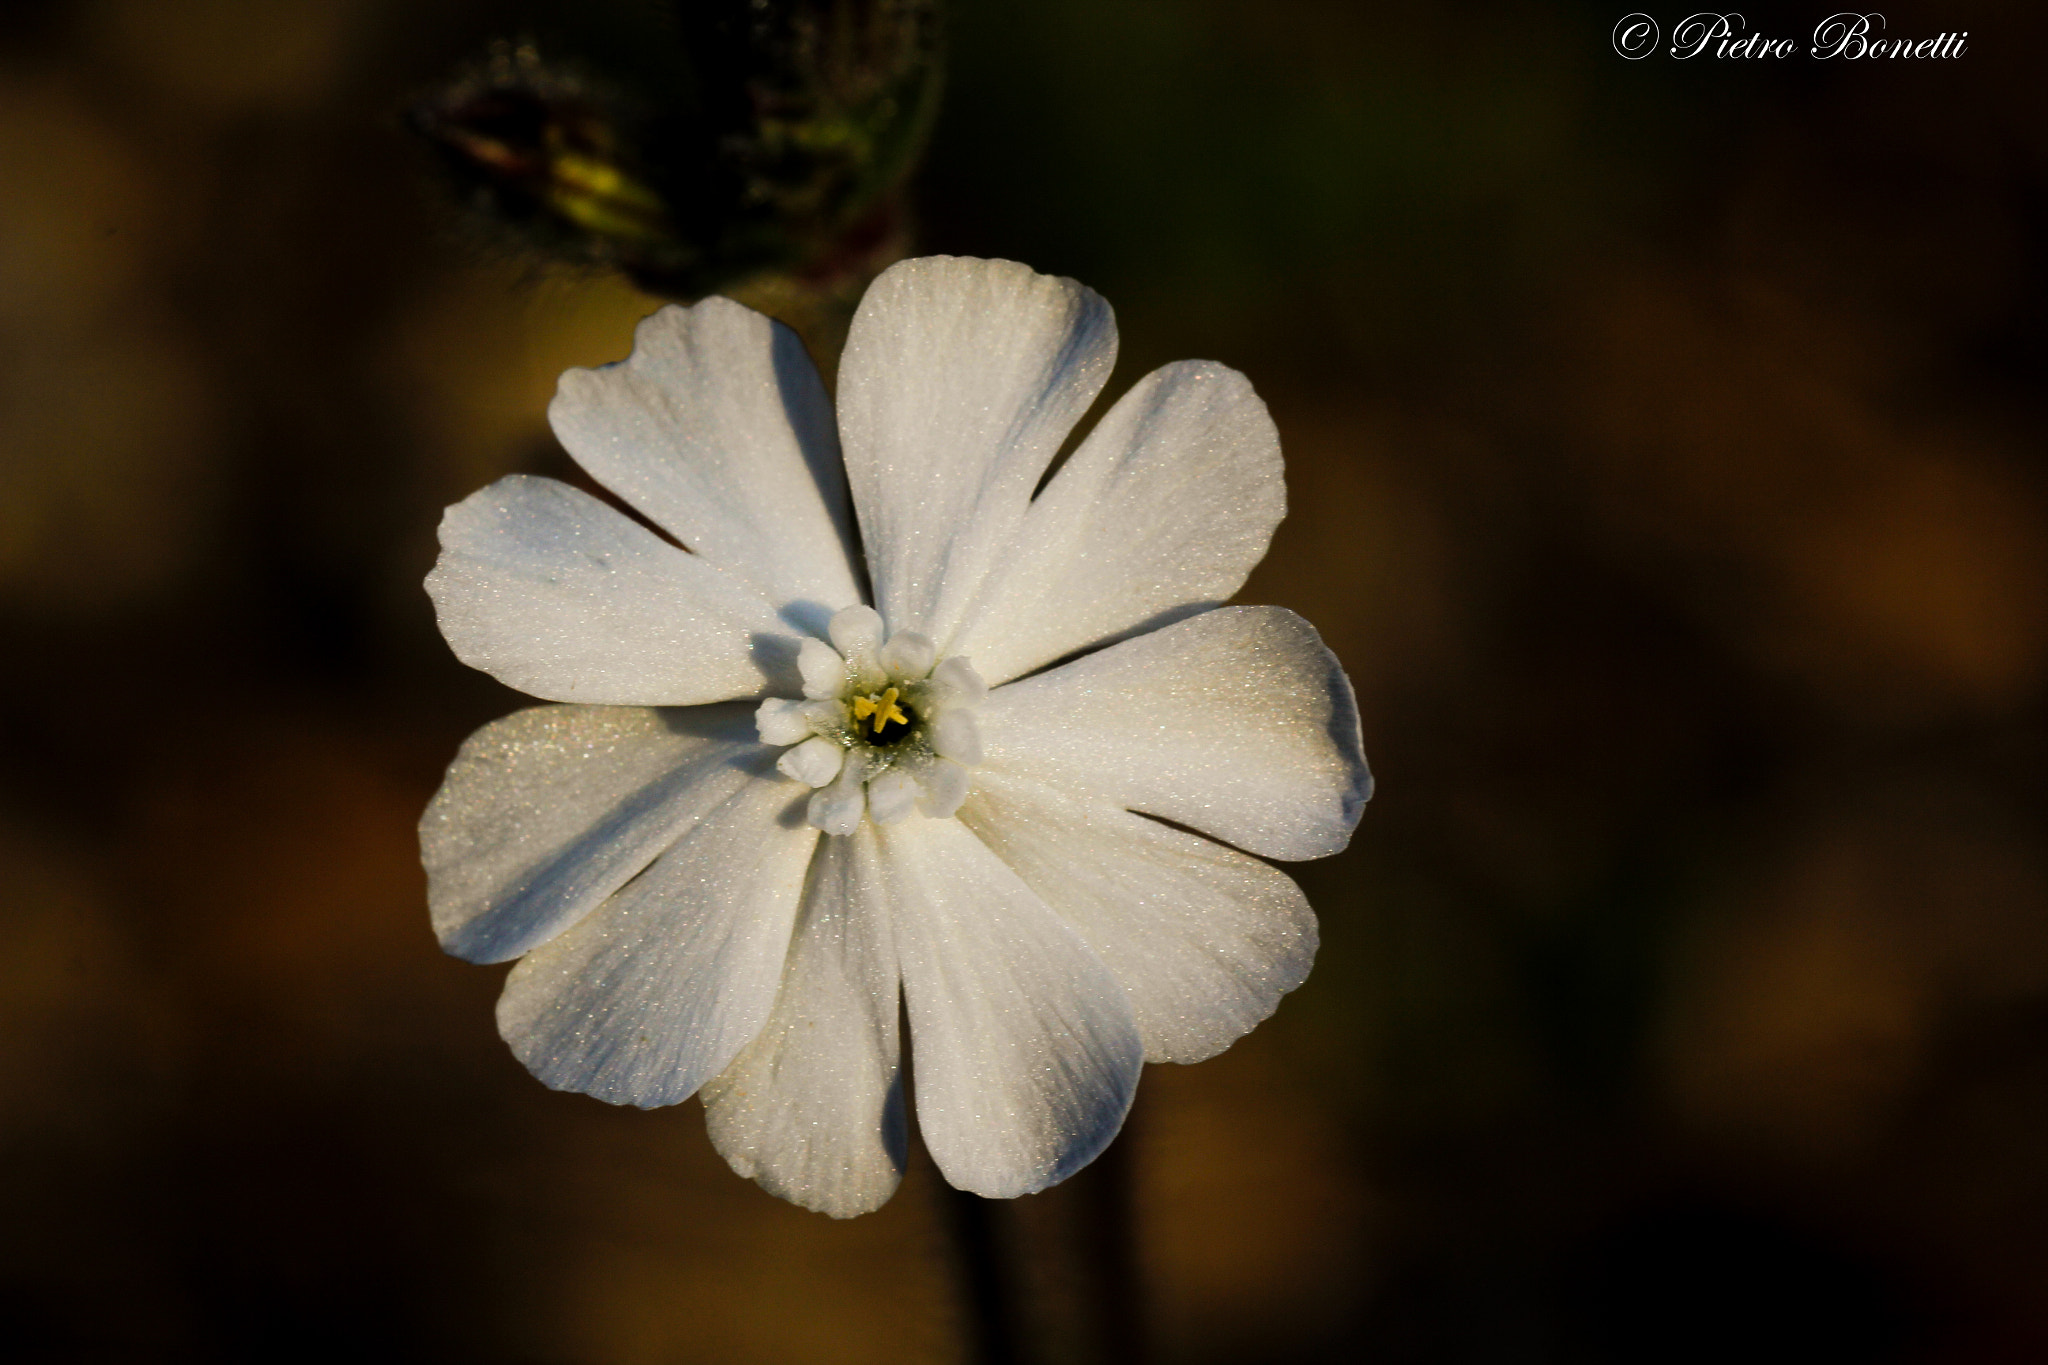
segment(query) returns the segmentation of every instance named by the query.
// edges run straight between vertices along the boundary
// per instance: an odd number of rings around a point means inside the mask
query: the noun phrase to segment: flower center
[[[764,700],[755,716],[762,742],[785,749],[775,762],[778,771],[815,789],[807,807],[808,822],[832,835],[851,835],[865,818],[886,825],[920,812],[931,818],[951,818],[971,789],[969,769],[982,761],[974,710],[988,690],[965,657],[938,659],[932,640],[908,629],[884,638],[883,621],[874,609],[861,604],[835,613],[828,626],[829,642],[814,638],[801,641],[797,660],[804,696]]]
[[[872,731],[865,736],[868,743],[878,746],[893,746],[912,733],[918,719],[916,712],[899,701],[899,688],[892,686],[880,692],[853,698],[852,708],[857,730],[864,721]]]

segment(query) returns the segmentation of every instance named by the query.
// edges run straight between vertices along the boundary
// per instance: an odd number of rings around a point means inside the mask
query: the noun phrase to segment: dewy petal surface
[[[467,742],[421,824],[435,928],[449,951],[483,962],[518,958],[497,1005],[500,1034],[541,1081],[622,1104],[667,1105],[701,1092],[713,1141],[732,1166],[780,1196],[841,1217],[879,1207],[903,1173],[909,1077],[926,1146],[953,1185],[992,1198],[1042,1190],[1093,1160],[1123,1124],[1144,1059],[1190,1061],[1218,1052],[1269,1013],[1310,967],[1317,927],[1294,883],[1253,856],[1313,858],[1342,848],[1370,791],[1349,683],[1308,624],[1280,609],[1217,609],[1263,552],[1285,504],[1273,424],[1243,376],[1207,361],[1170,365],[1141,380],[1051,478],[1050,464],[1107,379],[1117,347],[1110,308],[1087,288],[1009,262],[932,258],[892,266],[862,299],[838,375],[839,417],[792,333],[726,299],[665,310],[644,322],[626,362],[565,375],[549,416],[569,451],[629,512],[553,480],[512,476],[448,510],[429,591],[457,656],[532,695],[590,706],[539,707],[486,727]]]
[[[852,324],[838,377],[839,429],[878,607],[891,630],[918,630],[934,640],[942,657],[980,583],[1012,541],[1036,485],[1068,432],[1098,393],[1113,363],[1116,345],[1112,312],[1099,296],[1070,280],[1041,275],[1013,262],[934,257],[898,263],[872,283]]]
[[[1286,508],[1279,437],[1264,405],[1242,374],[1210,361],[1171,364],[1145,377],[1111,409],[1028,508],[1014,548],[983,584],[982,595],[950,648],[971,658],[986,680],[995,685],[1074,652],[1216,606],[1234,594],[1263,555]]]
[[[514,475],[500,480],[448,509],[440,528],[442,553],[427,581],[443,634],[459,659],[522,691],[547,700],[624,705],[681,705],[721,701],[771,690],[788,697],[797,691],[795,639],[770,603],[751,587],[675,546],[590,495],[551,479]]]
[[[896,1190],[906,1161],[906,1128],[899,1059],[899,988],[889,914],[873,830],[865,827],[849,838],[824,840],[814,862],[779,995],[766,1027],[702,1093],[711,1140],[735,1170],[780,1197],[836,1217],[847,1217],[877,1209]]]
[[[791,330],[731,300],[712,297],[690,307],[669,305],[641,322],[630,358],[605,368],[567,370],[549,410],[550,423],[568,451],[593,477],[710,563],[748,582],[806,632],[818,633],[833,610],[861,597],[852,557],[851,516],[830,401],[802,343]]]
[[[1276,607],[1234,607],[1207,612],[994,690],[978,711],[986,769],[1005,770],[1171,820],[1263,856],[1295,860],[1325,856],[1344,848],[1371,791],[1353,695],[1340,667],[1308,622]]]
[[[1289,877],[1257,859],[1094,798],[1078,797],[1019,776],[983,771],[959,818],[1079,933],[1125,987],[1151,1062],[1193,1062],[1215,1055],[1272,1013],[1280,997],[1306,979],[1318,943],[1317,925],[1304,896]]]
[[[914,819],[875,831],[882,891],[889,905],[912,1034],[916,1110],[920,1132],[942,1174],[955,1186],[991,1198],[1011,1197],[1048,1187],[1088,1164],[1116,1134],[1128,1109],[1143,1061],[1143,1045],[1122,990],[1108,969],[1073,930],[957,820]]]
[[[446,951],[475,962],[510,961],[556,936],[615,892],[678,838],[685,827],[726,798],[745,774],[733,766],[756,750],[747,703],[680,710],[554,706],[527,709],[485,726],[466,740],[420,824],[432,923]]]
[[[776,997],[808,866],[819,833],[802,820],[804,789],[773,774],[774,751],[756,744],[753,753],[706,780],[722,797],[646,870],[565,933],[523,958],[509,976],[497,1010],[500,1033],[531,1071],[549,1086],[645,1107],[678,1103],[723,1069],[764,1026]]]

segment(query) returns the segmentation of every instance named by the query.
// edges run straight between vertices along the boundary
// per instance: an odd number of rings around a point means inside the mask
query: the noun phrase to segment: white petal
[[[999,684],[1068,654],[1167,623],[1219,604],[1234,594],[1263,555],[1286,508],[1278,435],[1265,407],[1242,375],[1217,363],[1196,361],[1170,365],[1145,377],[1112,408],[1030,506],[1015,545],[984,584],[981,597],[950,647],[973,655],[986,679]]]
[[[918,803],[919,811],[930,818],[948,818],[955,814],[970,791],[972,781],[969,771],[958,762],[940,758],[925,765],[914,774],[922,793]]]
[[[1121,987],[1079,936],[957,820],[916,820],[876,831],[912,1035],[917,1119],[923,1137],[941,1172],[955,1186],[989,1197],[1012,1197],[1045,1188],[1088,1164],[1113,1137],[1125,1118],[1142,1064],[1143,1048]]]
[[[835,781],[829,786],[812,793],[807,806],[807,822],[828,834],[840,836],[851,835],[860,825],[866,809],[866,762],[857,752],[847,752]]]
[[[882,618],[871,606],[858,604],[842,609],[832,616],[828,625],[828,634],[833,645],[844,658],[864,666],[871,664],[880,650],[884,629]]]
[[[433,927],[447,952],[472,961],[499,962],[517,957],[562,933],[639,872],[701,815],[727,798],[746,776],[732,765],[757,749],[743,704],[678,710],[560,706],[532,707],[485,726],[466,740],[419,825]]]
[[[800,644],[797,659],[805,696],[816,701],[838,696],[845,685],[845,659],[828,644],[815,638],[804,638]]]
[[[873,835],[865,831],[850,839],[827,840],[817,854],[776,1005],[765,1028],[701,1094],[713,1144],[739,1174],[758,1180],[770,1193],[837,1218],[875,1210],[895,1191],[906,1161],[906,1130],[899,1061],[897,972],[886,903],[881,895]]]
[[[813,704],[802,699],[771,698],[762,702],[756,712],[757,734],[762,743],[777,746],[796,745],[813,734],[808,715],[808,708]]]
[[[599,481],[706,560],[745,580],[787,613],[785,624],[810,633],[821,629],[832,608],[858,598],[845,486],[829,401],[802,344],[790,330],[725,298],[710,298],[692,307],[666,307],[640,323],[631,357],[618,365],[565,372],[548,416],[568,452]]]
[[[1073,927],[1114,973],[1129,997],[1150,1061],[1193,1062],[1216,1054],[1272,1013],[1280,997],[1306,979],[1317,945],[1317,925],[1304,896],[1289,877],[1256,859],[1101,801],[1075,797],[1024,779],[983,770],[959,818]]]
[[[920,629],[942,643],[951,637],[982,578],[1007,548],[1040,478],[1067,433],[1099,391],[1115,358],[1115,330],[1108,304],[1074,281],[1039,275],[1013,262],[931,257],[898,263],[871,284],[852,324],[838,376],[839,427],[877,605],[892,627]]]
[[[612,704],[677,705],[724,700],[772,688],[794,691],[794,640],[769,603],[751,588],[654,534],[591,496],[554,480],[517,475],[504,478],[448,509],[440,528],[442,554],[426,581],[444,635],[459,658],[522,691],[551,700]]]
[[[921,794],[918,785],[908,772],[901,768],[895,768],[870,781],[868,785],[868,809],[870,818],[879,824],[892,824],[907,818],[915,807]]]
[[[845,755],[840,746],[822,737],[814,737],[787,750],[778,760],[777,767],[785,775],[814,788],[824,787],[835,779],[843,766]]]
[[[929,637],[915,631],[900,631],[891,637],[881,653],[879,661],[882,669],[893,677],[908,679],[922,679],[931,672],[936,656],[935,646]]]
[[[983,754],[978,725],[973,711],[965,709],[952,709],[940,713],[932,723],[932,741],[934,749],[942,756],[964,764],[975,765],[981,763]]]
[[[705,812],[669,850],[592,914],[520,961],[508,978],[497,1012],[500,1033],[530,1070],[548,1086],[644,1107],[677,1103],[725,1068],[765,1024],[776,995],[807,870],[818,836],[801,818],[801,799],[787,783],[763,779],[768,751],[756,746],[752,759],[727,768],[740,779],[723,802]]]
[[[1371,792],[1353,696],[1341,669],[1309,624],[1284,608],[1236,607],[1208,612],[992,691],[978,712],[987,768],[999,767],[1067,789],[1086,792],[1191,827],[1263,856],[1297,860],[1325,856],[1344,848]]]

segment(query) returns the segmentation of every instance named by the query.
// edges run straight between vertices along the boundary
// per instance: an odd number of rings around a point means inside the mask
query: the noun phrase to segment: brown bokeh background
[[[1095,1320],[1134,1304],[1157,1361],[2030,1361],[2048,1358],[2048,928],[2043,707],[2048,670],[2048,491],[2043,462],[2048,133],[2042,15],[2023,3],[1888,6],[1892,34],[1971,33],[1962,60],[1862,65],[1620,61],[1607,34],[1625,6],[1490,0],[1401,15],[1332,0],[959,0],[947,103],[915,197],[920,248],[1014,257],[1091,283],[1119,309],[1122,386],[1164,360],[1212,356],[1251,374],[1281,426],[1294,511],[1243,597],[1302,610],[1349,667],[1381,789],[1348,853],[1296,869],[1325,925],[1317,971],[1268,1024],[1216,1062],[1149,1070],[1118,1169],[1132,1182],[1137,1281],[1104,1307],[1101,1170],[1005,1210],[997,1229],[1023,1279],[1025,1359],[1097,1360]],[[388,0],[16,0],[0,23],[0,1333],[11,1359],[615,1362],[953,1361],[966,1337],[943,1208],[922,1165],[883,1213],[838,1224],[781,1204],[724,1170],[692,1105],[644,1114],[542,1089],[493,1035],[498,971],[443,958],[428,931],[412,825],[462,735],[522,700],[448,656],[421,590],[440,507],[504,472],[562,467],[542,414],[559,370],[619,358],[649,300],[612,278],[540,270],[457,229],[396,111],[509,21],[492,4]],[[1755,24],[1803,38],[1826,6]]]

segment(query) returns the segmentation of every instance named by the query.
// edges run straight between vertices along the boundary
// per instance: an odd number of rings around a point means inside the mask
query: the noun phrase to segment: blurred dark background
[[[1244,596],[1302,610],[1350,669],[1381,789],[1348,853],[1294,870],[1323,917],[1322,959],[1273,1020],[1211,1064],[1149,1070],[1119,1166],[1134,1184],[1137,1315],[1157,1362],[2032,1361],[2048,1359],[2048,929],[2043,706],[2048,667],[2045,20],[2022,2],[1887,5],[1890,34],[1970,33],[1961,60],[1875,63],[1621,61],[1608,33],[1627,6],[1478,0],[1420,11],[1317,0],[960,0],[942,113],[897,231],[915,249],[1013,257],[1090,283],[1117,307],[1124,353],[1112,391],[1168,359],[1214,357],[1250,374],[1281,426],[1294,511]],[[0,1341],[18,1361],[944,1362],[963,1350],[962,1302],[927,1168],[882,1213],[843,1225],[780,1204],[723,1168],[692,1105],[646,1114],[543,1090],[494,1037],[497,972],[444,959],[428,930],[412,825],[463,735],[523,700],[448,655],[420,588],[441,507],[503,472],[562,468],[542,413],[560,369],[619,358],[652,299],[605,270],[545,268],[461,217],[403,111],[543,8],[451,0],[15,0],[0,12]],[[1102,1170],[1005,1210],[998,1230],[1023,1277],[1027,1359],[1098,1360]],[[1807,38],[1819,6],[1749,16],[1759,31]]]

